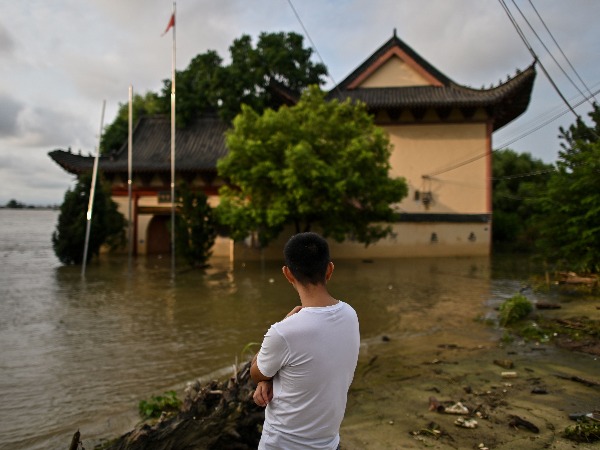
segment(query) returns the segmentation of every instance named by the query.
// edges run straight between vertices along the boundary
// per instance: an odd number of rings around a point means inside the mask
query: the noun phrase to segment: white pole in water
[[[134,244],[133,239],[133,225],[134,223],[132,215],[132,137],[132,121],[133,99],[133,86],[129,85],[129,100],[128,123],[128,245],[129,249],[128,256],[128,263],[129,273],[132,269],[132,260]]]
[[[96,155],[94,161],[92,176],[92,180],[90,188],[90,193],[86,218],[87,218],[86,234],[82,267],[82,277],[84,277],[86,268],[91,223],[93,206],[98,167],[100,147],[100,143],[102,135],[104,115],[105,110],[106,100],[103,100],[100,127],[98,138],[98,145],[96,149]]]
[[[175,203],[175,166],[176,158],[175,154],[176,148],[176,128],[175,124],[176,116],[176,3],[173,1],[172,26],[173,30],[172,59],[172,71],[171,94],[171,187],[171,265],[172,277],[175,276]]]

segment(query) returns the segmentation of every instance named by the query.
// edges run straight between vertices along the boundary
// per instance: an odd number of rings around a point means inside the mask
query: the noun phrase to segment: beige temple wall
[[[382,127],[388,132],[393,149],[390,161],[392,167],[390,176],[402,176],[406,179],[409,189],[408,195],[399,205],[400,211],[415,213],[479,214],[490,212],[489,195],[489,166],[491,155],[480,157],[490,152],[487,135],[487,126],[484,122],[474,124],[443,124],[397,125]],[[456,169],[427,178],[423,176],[455,165],[473,158],[477,159]],[[431,192],[432,200],[428,209],[422,200],[422,192]],[[421,195],[419,200],[415,200],[415,191],[419,191]]]
[[[445,223],[398,223],[393,225],[393,232],[391,236],[367,247],[362,244],[348,241],[341,243],[329,240],[331,254],[333,259],[366,259],[416,257],[469,256],[486,256],[490,254],[490,233],[491,225],[487,223]],[[234,258],[237,263],[246,261],[269,260],[282,260],[282,253],[285,243],[294,233],[293,229],[288,229],[266,248],[261,250],[253,246],[250,239],[242,243],[236,243]]]
[[[416,86],[422,86],[432,84],[426,78],[417,72],[397,56],[395,55],[390,58],[360,84],[361,88],[395,87]]]

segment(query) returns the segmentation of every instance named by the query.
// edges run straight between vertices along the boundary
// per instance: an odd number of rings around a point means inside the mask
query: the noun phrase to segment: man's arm
[[[272,379],[272,377],[267,377],[261,373],[257,365],[257,358],[258,354],[256,354],[253,358],[251,365],[250,372],[251,377],[254,382],[258,384],[259,382],[264,381],[268,381]]]
[[[257,364],[257,360],[258,352],[254,357],[251,364],[250,373],[252,380],[257,384],[262,381],[268,381],[272,379],[272,377],[268,377],[262,374],[259,369]],[[284,320],[300,311],[302,308],[302,306],[296,306],[285,316]],[[263,343],[264,345],[264,340]]]

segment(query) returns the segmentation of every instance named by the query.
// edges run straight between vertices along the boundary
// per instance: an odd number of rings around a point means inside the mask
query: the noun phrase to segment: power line
[[[529,0],[530,5],[535,12],[541,22],[556,46],[564,58],[579,80],[586,89],[590,97],[595,98],[592,94],[590,88],[586,84],[568,58],[555,38],[536,8],[531,0]]]
[[[553,172],[557,169],[553,168],[550,168],[552,169],[541,170],[525,173],[514,175],[509,175],[501,177],[494,177],[490,178],[492,181],[496,181],[510,179],[523,178],[531,176],[535,176]]]
[[[525,15],[516,3],[515,0],[511,0],[513,4],[533,33],[558,67],[569,81],[581,95],[585,97],[585,94],[581,91],[577,85],[571,78],[556,59],[535,30]],[[591,100],[589,104],[592,104]]]
[[[292,0],[287,0],[293,12],[304,32],[312,47],[319,58],[321,62],[326,68],[327,74],[330,79],[335,87],[339,92],[339,89],[336,82],[333,78],[331,74],[312,39],[292,2]]]
[[[569,109],[566,109],[542,123],[511,140],[504,143],[497,148],[492,150],[491,152],[502,150],[517,141],[527,136],[549,124],[555,120],[569,112]],[[421,176],[424,178],[430,178],[434,176],[454,170],[482,158],[487,156],[490,152],[487,151],[449,167]],[[576,108],[588,100],[584,96],[584,99],[577,103],[575,106]],[[600,94],[600,89],[599,89],[591,94],[595,95]]]
[[[505,148],[517,141],[527,136],[549,124],[555,120],[569,112],[568,108],[559,113],[542,123],[514,138],[506,142],[499,146],[496,150],[500,150]],[[584,95],[584,99],[575,104],[574,106],[577,107],[589,100]],[[593,97],[599,93],[600,93],[600,89],[599,89],[592,93]]]
[[[511,13],[504,0],[498,0],[505,11],[514,27],[528,49],[537,62],[547,78],[557,93],[575,116],[578,118],[580,118],[564,96],[554,81],[545,68],[543,64],[539,59],[537,55],[527,40],[523,32]]]

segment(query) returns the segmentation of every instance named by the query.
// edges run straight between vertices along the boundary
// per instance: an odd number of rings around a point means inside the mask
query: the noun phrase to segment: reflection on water
[[[282,317],[298,303],[296,294],[281,274],[281,263],[236,265],[232,270],[227,261],[216,261],[207,272],[181,271],[173,281],[168,260],[154,257],[136,259],[130,274],[126,257],[106,257],[90,264],[84,281],[78,267],[61,267],[53,254],[50,239],[58,213],[50,211],[0,211],[0,257],[4,263],[0,276],[0,400],[0,448],[13,449],[65,448],[75,430],[80,429],[84,438],[115,435],[130,429],[135,419],[137,401],[173,388],[180,389],[188,381],[231,367],[247,343],[259,342],[269,325]],[[510,277],[494,278],[489,258],[448,258],[440,259],[376,260],[371,263],[339,260],[329,288],[333,295],[354,305],[359,315],[363,342],[385,335],[404,340],[416,335],[437,335],[451,332],[472,339],[475,319],[487,313],[501,298],[515,294],[521,282]]]

